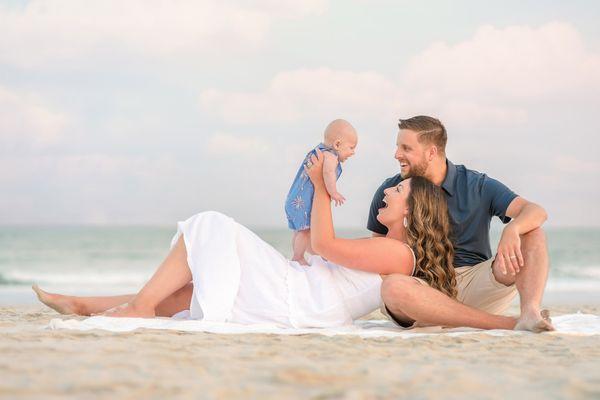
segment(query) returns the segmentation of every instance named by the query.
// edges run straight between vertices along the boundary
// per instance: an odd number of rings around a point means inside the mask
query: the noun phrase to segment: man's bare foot
[[[518,319],[516,324],[513,330],[522,330],[531,331],[535,333],[539,333],[549,331],[554,331],[555,329],[550,318],[548,310],[542,310],[539,314],[523,315]]]
[[[33,285],[32,288],[41,302],[61,314],[70,314],[85,315],[80,311],[82,311],[75,300],[72,297],[58,294],[54,294],[46,292],[37,285]]]
[[[154,309],[142,309],[136,306],[132,303],[127,303],[122,305],[112,308],[101,314],[96,314],[108,317],[117,317],[140,318],[152,318],[156,316]]]

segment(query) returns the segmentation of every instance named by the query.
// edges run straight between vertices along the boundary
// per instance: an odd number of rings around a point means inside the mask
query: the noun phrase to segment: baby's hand
[[[341,206],[345,201],[346,200],[345,197],[338,192],[334,192],[336,193],[331,194],[331,198],[334,202],[336,206]]]

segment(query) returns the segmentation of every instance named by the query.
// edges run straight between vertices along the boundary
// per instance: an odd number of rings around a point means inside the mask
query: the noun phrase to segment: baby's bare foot
[[[309,266],[309,264],[304,257],[300,257],[302,258],[294,258],[290,261],[294,261],[297,262],[301,265],[305,266]]]
[[[39,300],[46,305],[61,314],[73,314],[82,315],[76,302],[72,297],[66,296],[58,294],[54,294],[46,292],[37,285],[33,285],[32,288],[36,294]]]
[[[539,333],[549,331],[554,331],[555,329],[550,318],[548,310],[542,310],[539,314],[523,315],[518,319],[516,324],[514,330],[525,330],[530,331],[535,333]]]
[[[115,307],[99,315],[110,317],[117,317],[140,318],[151,318],[155,317],[155,309],[146,309],[137,307],[132,303],[127,303],[122,305]]]

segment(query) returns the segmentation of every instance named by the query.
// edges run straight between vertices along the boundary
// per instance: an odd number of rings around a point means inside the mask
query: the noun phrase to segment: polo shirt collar
[[[448,195],[453,196],[455,191],[456,183],[456,177],[457,173],[456,171],[456,167],[450,160],[446,159],[447,172],[444,180],[442,183],[441,187],[446,191]]]

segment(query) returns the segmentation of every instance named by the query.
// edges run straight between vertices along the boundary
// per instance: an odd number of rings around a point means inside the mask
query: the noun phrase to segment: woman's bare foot
[[[54,294],[46,292],[37,285],[33,285],[32,288],[36,294],[39,300],[46,305],[61,314],[71,314],[84,315],[81,309],[78,305],[76,301],[72,297],[58,294]]]
[[[539,314],[523,315],[519,318],[513,330],[524,330],[531,331],[535,333],[539,333],[547,331],[554,331],[555,329],[550,318],[548,310],[542,310]]]
[[[127,303],[122,305],[115,307],[103,313],[98,315],[109,317],[117,317],[140,318],[152,318],[156,316],[154,309],[145,309],[137,307],[132,303]]]

